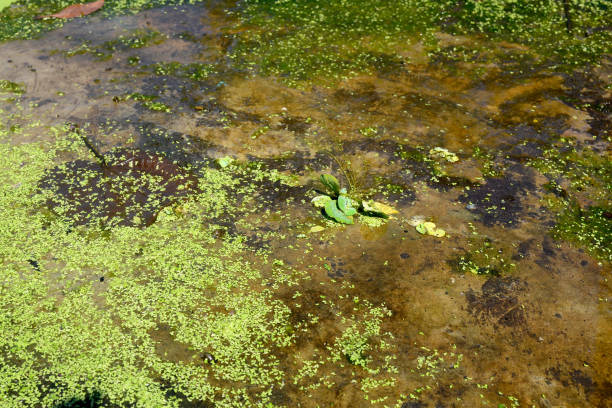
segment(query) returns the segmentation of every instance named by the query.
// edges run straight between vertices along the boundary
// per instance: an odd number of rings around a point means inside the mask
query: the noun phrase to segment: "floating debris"
[[[435,223],[431,222],[422,222],[415,226],[418,233],[425,235],[429,235],[437,237],[443,237],[447,234],[446,233],[443,229],[437,227]]]
[[[444,148],[440,147],[435,147],[429,151],[430,156],[434,157],[432,158],[437,158],[445,160],[452,163],[457,162],[459,159],[457,155]]]
[[[386,204],[378,202],[371,200],[367,201],[363,201],[362,204],[363,211],[366,213],[384,217],[386,218],[392,215],[400,213],[396,209]]]

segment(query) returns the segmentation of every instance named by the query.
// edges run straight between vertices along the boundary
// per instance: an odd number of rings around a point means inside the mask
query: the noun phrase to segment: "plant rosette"
[[[399,212],[389,205],[369,200],[359,202],[348,196],[346,188],[341,188],[339,182],[334,176],[327,174],[320,175],[320,181],[326,189],[327,194],[318,195],[310,201],[317,208],[322,209],[327,217],[339,223],[346,224],[354,224],[353,216],[361,214],[373,217],[386,218]]]

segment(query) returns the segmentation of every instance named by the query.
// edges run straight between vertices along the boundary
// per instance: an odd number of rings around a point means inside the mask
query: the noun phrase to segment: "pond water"
[[[599,67],[562,72],[527,46],[475,36],[434,33],[438,51],[432,53],[416,38],[394,49],[408,61],[338,77],[301,80],[258,73],[241,59],[239,17],[223,4],[156,7],[130,15],[74,19],[38,38],[0,43],[0,135],[2,139],[2,192],[0,307],[0,406],[279,407],[612,407],[612,375],[610,153],[612,60],[604,58]],[[396,209],[388,218],[358,213],[350,226],[336,222],[310,201],[326,191],[319,175],[332,173],[354,201],[373,200]],[[431,220],[446,233],[440,237],[419,233],[415,225]]]

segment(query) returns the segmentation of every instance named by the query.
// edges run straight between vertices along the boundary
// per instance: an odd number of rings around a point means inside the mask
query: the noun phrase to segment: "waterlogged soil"
[[[428,55],[418,43],[405,46],[414,63],[330,82],[322,79],[291,86],[282,78],[260,76],[236,66],[231,56],[235,21],[222,5],[155,8],[125,17],[75,19],[37,39],[0,43],[0,78],[18,87],[0,89],[3,189],[2,259],[7,271],[0,279],[2,343],[0,349],[0,406],[91,406],[278,407],[612,407],[612,332],[609,236],[596,241],[554,233],[563,211],[572,205],[584,212],[593,206],[609,208],[611,62],[572,73],[554,72],[525,46],[438,34],[438,41],[447,54]],[[354,225],[335,224],[309,202],[325,188],[317,180],[323,172],[335,175],[351,196],[386,203],[399,212],[388,219],[356,216]],[[453,58],[452,46],[476,44],[490,51],[480,59]],[[447,233],[442,237],[420,235],[413,220],[431,220]],[[429,152],[439,146],[457,155],[458,161],[448,161]],[[600,210],[598,231],[610,231],[610,211]],[[579,173],[597,160],[595,173]]]

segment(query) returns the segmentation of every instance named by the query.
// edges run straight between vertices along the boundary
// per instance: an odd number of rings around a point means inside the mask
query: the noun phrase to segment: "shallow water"
[[[290,88],[281,78],[261,77],[241,70],[227,57],[234,20],[219,6],[166,7],[109,19],[91,18],[72,21],[38,39],[0,44],[0,78],[23,85],[25,93],[2,102],[7,144],[51,142],[58,136],[54,129],[69,122],[79,124],[102,154],[121,147],[161,154],[197,175],[219,167],[215,160],[230,156],[237,162],[224,170],[238,182],[222,187],[230,206],[211,211],[200,227],[212,232],[205,241],[192,243],[214,259],[239,259],[255,271],[246,286],[267,304],[280,303],[288,315],[279,318],[294,334],[288,344],[280,340],[260,355],[262,366],[250,363],[255,357],[223,350],[223,341],[187,342],[193,321],[230,343],[239,329],[202,324],[210,313],[256,320],[248,310],[222,299],[204,307],[197,300],[215,296],[215,290],[192,277],[146,292],[167,277],[146,270],[157,266],[153,249],[137,271],[117,268],[109,277],[97,263],[38,254],[45,262],[41,277],[55,302],[62,302],[71,285],[92,287],[91,295],[99,309],[115,311],[111,322],[129,334],[128,313],[158,324],[147,328],[148,340],[162,361],[184,367],[213,367],[200,377],[192,373],[195,384],[205,380],[219,387],[215,398],[199,400],[187,374],[181,379],[152,369],[150,376],[170,396],[184,400],[182,406],[330,406],[473,407],[477,406],[612,407],[612,326],[610,302],[609,262],[592,257],[584,248],[550,235],[558,214],[545,203],[553,194],[546,188],[551,179],[534,164],[551,150],[587,150],[609,161],[610,104],[611,63],[585,73],[561,74],[544,66],[521,45],[484,42],[490,55],[470,62],[428,56],[418,45],[406,46],[414,63],[375,74],[362,74],[334,83],[316,82]],[[334,224],[309,203],[323,186],[316,181],[321,173],[333,173],[354,197],[370,198],[393,206],[399,213],[387,220],[357,218],[355,225]],[[234,356],[244,358],[248,367],[277,373],[259,385],[226,373],[244,364]],[[338,355],[334,347],[353,324],[366,350],[352,357],[345,344]],[[432,221],[447,232],[442,239],[419,234],[410,220],[416,216]],[[83,169],[101,167],[84,149],[59,153],[55,164],[88,160]],[[588,188],[574,195],[582,208],[609,200],[604,186],[602,196]],[[442,47],[484,40],[439,34]],[[121,297],[121,287],[143,287],[142,302]],[[456,163],[434,157],[429,150],[440,146],[459,156]],[[183,322],[164,315],[178,309],[187,292],[191,293]],[[390,312],[369,335],[367,323],[375,321],[381,304]],[[222,242],[235,236],[244,241],[241,247],[225,253]],[[158,297],[178,304],[147,315]],[[122,406],[121,398],[103,391],[102,405]],[[211,260],[207,280],[224,269]],[[319,364],[313,375],[304,375],[307,360]],[[600,110],[578,109],[586,102],[608,107]],[[164,228],[141,237],[155,243]],[[150,38],[139,47],[123,38]],[[160,201],[154,211],[163,211],[172,200]],[[562,176],[555,179],[566,190],[571,189]],[[258,325],[246,327],[249,338]],[[182,206],[174,203],[174,213],[181,214]],[[175,255],[190,259],[190,252]]]

